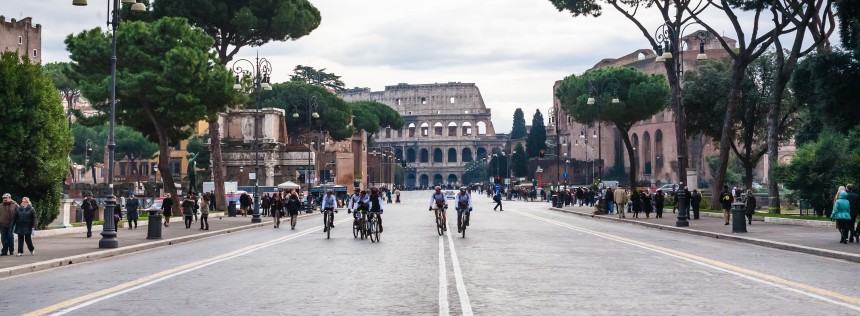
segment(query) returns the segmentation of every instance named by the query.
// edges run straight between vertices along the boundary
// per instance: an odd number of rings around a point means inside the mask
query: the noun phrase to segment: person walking
[[[137,229],[139,216],[139,200],[135,196],[134,192],[130,192],[127,200],[126,201],[126,206],[127,212],[126,217],[129,225],[128,229]]]
[[[174,202],[172,198],[170,193],[167,193],[165,198],[163,200],[161,209],[164,217],[164,227],[169,227],[170,219],[172,215],[172,209]]]
[[[86,223],[87,231],[87,238],[90,238],[92,235],[92,226],[95,215],[98,210],[98,205],[96,201],[91,197],[93,196],[91,192],[88,192],[85,199],[82,203],[81,208],[83,211],[83,216]]]
[[[650,218],[650,214],[653,210],[654,206],[652,203],[652,199],[647,193],[643,193],[639,195],[642,202],[642,208],[646,215],[646,218]]]
[[[850,221],[850,207],[848,199],[847,201],[848,193],[843,191],[839,192],[837,200],[834,204],[830,217],[831,219],[836,221],[836,226],[840,233],[840,243],[847,244],[848,234],[850,230],[849,226],[854,225]]]
[[[632,204],[633,218],[639,218],[639,213],[643,211],[643,206],[642,195],[643,195],[638,189],[633,191],[630,198],[631,204]]]
[[[851,225],[849,225],[849,243],[853,243],[857,237],[857,231],[854,226],[857,217],[860,212],[860,197],[856,192],[854,187],[851,183],[846,185],[847,199],[849,202],[851,219],[850,220]],[[860,240],[857,241],[860,242]]]
[[[7,193],[2,195],[3,201],[0,205],[0,239],[2,239],[2,252],[0,256],[13,255],[14,253],[14,224],[13,220],[19,206],[11,197],[11,194]]]
[[[499,211],[503,211],[502,203],[501,198],[501,192],[499,189],[495,194],[493,198],[493,200],[496,204],[494,208],[494,212],[498,207]]]
[[[283,201],[282,197],[278,192],[270,198],[270,202],[269,206],[272,218],[274,216],[274,228],[279,228],[281,220],[281,214],[283,207]]]
[[[196,203],[193,198],[193,195],[189,193],[186,197],[181,204],[182,209],[184,217],[184,221],[186,229],[190,229],[192,223],[193,217],[195,210],[195,205]]]
[[[732,203],[734,202],[734,198],[730,192],[728,186],[724,184],[723,190],[720,195],[720,199],[721,208],[723,212],[724,221],[725,221],[724,225],[729,225],[731,214],[730,212]]]
[[[399,203],[401,202],[400,199],[400,191],[399,189],[395,189],[394,193],[395,195],[395,199],[396,197],[395,203]]]
[[[286,204],[286,207],[288,214],[286,214],[290,217],[290,221],[291,229],[294,230],[296,225],[297,220],[297,216],[302,205],[295,190],[292,190],[289,196],[289,199]]]
[[[17,256],[23,256],[23,247],[25,240],[31,255],[35,255],[35,249],[32,240],[32,235],[35,229],[36,221],[35,211],[28,197],[23,197],[21,204],[17,209],[13,221],[13,225],[15,228],[15,232],[18,236],[18,252]]]
[[[693,190],[690,200],[691,207],[693,214],[693,219],[698,220],[700,214],[699,214],[701,203],[702,197],[698,190]],[[688,216],[689,218],[689,213]]]
[[[200,206],[200,213],[201,211],[200,220],[200,230],[209,230],[208,218],[209,212],[209,208],[211,200],[211,196],[207,193],[204,193],[201,200]]]
[[[121,208],[117,207],[113,213],[114,225],[114,229],[118,234],[118,224],[123,218],[122,212]],[[117,200],[116,196],[114,195],[112,199]]]
[[[746,193],[745,204],[745,215],[748,221],[748,224],[751,225],[752,218],[755,213],[757,206],[757,202],[752,190],[747,189]]]
[[[250,196],[246,193],[242,193],[240,196],[239,200],[240,204],[240,212],[242,213],[243,217],[246,217],[249,211],[251,203],[252,203]]]
[[[627,193],[622,188],[616,188],[613,193],[613,199],[617,213],[619,218],[626,218],[625,214],[624,209],[628,201]]]
[[[654,202],[655,214],[656,212],[655,218],[663,218],[663,210],[665,202],[665,197],[662,191],[663,190],[657,190],[654,197]]]
[[[265,193],[261,201],[262,216],[269,216],[270,209],[272,205],[272,197],[270,197],[269,192]]]
[[[199,205],[200,201],[199,197],[197,196],[195,192],[191,192],[192,199],[194,203],[193,212],[193,216],[194,222],[197,222],[198,220]]]

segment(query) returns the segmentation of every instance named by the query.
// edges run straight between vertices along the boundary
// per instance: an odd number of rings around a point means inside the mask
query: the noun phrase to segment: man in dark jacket
[[[250,196],[246,193],[242,193],[242,194],[239,199],[241,212],[243,216],[247,216],[248,212],[249,212],[251,203],[252,203],[251,200]]]
[[[127,218],[129,225],[128,229],[136,229],[138,225],[137,224],[139,216],[138,210],[139,208],[139,200],[135,197],[134,192],[129,192],[129,198],[126,200]]]
[[[83,216],[86,223],[87,229],[87,238],[90,238],[92,235],[92,225],[95,215],[98,210],[98,205],[96,201],[92,197],[92,193],[87,193],[85,200],[82,203],[81,208],[83,211]]]
[[[692,212],[692,218],[698,220],[702,197],[698,190],[693,190],[692,194],[690,197],[690,201]]]
[[[860,243],[860,237],[858,237],[857,229],[853,226],[860,211],[860,196],[856,193],[855,189],[852,184],[846,184],[846,190],[848,193],[847,199],[849,202],[850,210],[851,222],[849,233],[850,238],[849,242],[853,243],[856,237],[857,238]],[[860,228],[860,226],[857,227]]]
[[[0,240],[2,240],[2,252],[0,255],[4,256],[9,255],[13,255],[14,251],[14,242],[13,221],[16,211],[19,206],[11,197],[10,193],[6,193],[1,197],[3,198],[2,205],[0,205]]]
[[[730,214],[731,206],[734,201],[734,198],[730,192],[728,186],[724,185],[723,191],[720,195],[720,202],[722,210],[724,215],[725,225],[729,225],[730,218]]]

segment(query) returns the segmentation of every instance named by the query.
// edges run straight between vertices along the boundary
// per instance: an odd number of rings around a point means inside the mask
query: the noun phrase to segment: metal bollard
[[[732,204],[732,233],[747,233],[746,226],[745,209],[744,211],[745,204],[742,202],[736,202]]]
[[[162,239],[161,235],[162,231],[161,221],[162,217],[160,214],[160,210],[155,209],[153,210],[149,210],[149,219],[148,224],[147,235],[146,239],[150,239],[157,240]]]

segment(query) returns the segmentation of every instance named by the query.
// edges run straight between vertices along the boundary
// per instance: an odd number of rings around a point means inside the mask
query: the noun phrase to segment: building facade
[[[20,55],[28,57],[32,63],[41,63],[41,24],[32,25],[32,17],[27,17],[21,20],[12,19],[7,21],[5,16],[0,15],[0,51],[17,51]]]
[[[486,106],[478,88],[474,83],[449,82],[429,84],[401,84],[385,87],[385,91],[372,91],[368,88],[359,88],[349,89],[339,93],[340,97],[347,101],[376,101],[390,106],[402,116],[405,123],[402,129],[395,130],[385,127],[373,135],[377,147],[392,151],[396,161],[405,164],[405,186],[410,187],[424,187],[444,184],[459,185],[467,163],[487,157],[494,147],[502,148],[506,140],[505,135],[496,135],[491,119],[491,109]]]

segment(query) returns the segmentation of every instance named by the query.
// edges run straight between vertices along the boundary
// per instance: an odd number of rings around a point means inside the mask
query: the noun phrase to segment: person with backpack
[[[469,220],[472,209],[472,202],[471,195],[466,192],[466,187],[464,186],[460,188],[460,192],[456,194],[455,199],[457,203],[456,209],[457,213],[458,223],[458,234],[462,231],[460,227],[469,226]],[[466,212],[466,218],[465,223],[460,223],[460,219],[462,215],[462,212]]]
[[[725,225],[729,225],[731,214],[730,212],[733,201],[734,203],[734,198],[730,192],[728,186],[724,185],[723,191],[720,195],[720,202],[724,217]]]
[[[378,188],[372,187],[370,191],[369,203],[369,211],[377,218],[377,222],[379,226],[379,232],[382,233],[383,229],[382,219],[381,215],[384,211],[383,207],[384,201],[382,196]]]
[[[493,197],[493,200],[496,204],[494,208],[494,212],[498,207],[499,211],[503,211],[502,205],[501,192],[502,191],[498,190]]]

